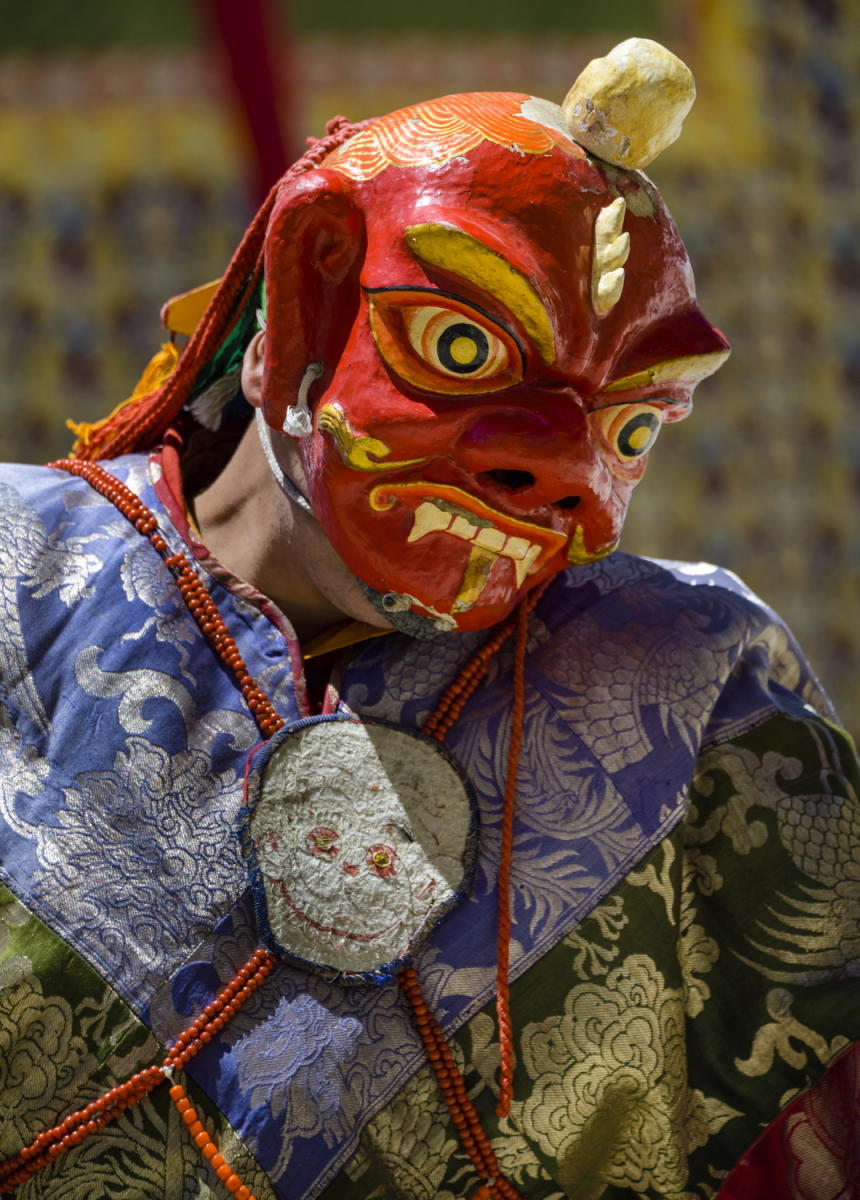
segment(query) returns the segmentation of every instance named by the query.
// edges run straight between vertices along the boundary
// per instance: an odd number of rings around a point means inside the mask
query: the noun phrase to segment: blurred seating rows
[[[694,66],[700,97],[681,140],[652,167],[689,246],[704,310],[730,337],[735,350],[727,367],[701,387],[692,420],[665,430],[630,516],[624,548],[668,558],[712,559],[737,571],[791,622],[851,728],[860,722],[860,536],[856,517],[860,475],[860,428],[857,411],[860,370],[858,179],[860,0],[705,0],[696,6],[668,3],[662,37]],[[243,184],[242,133],[213,62],[197,49],[0,58],[0,415],[0,450],[5,458],[43,459],[62,453],[70,443],[62,421],[102,416],[127,394],[162,336],[157,313],[164,298],[220,274],[251,213]],[[619,35],[451,38],[413,34],[367,37],[305,36],[293,51],[298,64],[296,129],[319,134],[331,115],[367,116],[438,93],[480,89],[529,91],[559,101],[587,58],[605,51]]]

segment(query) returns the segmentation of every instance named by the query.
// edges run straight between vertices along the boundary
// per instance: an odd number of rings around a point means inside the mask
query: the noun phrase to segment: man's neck
[[[265,457],[256,428],[252,421],[228,462],[216,479],[193,498],[193,513],[205,545],[226,568],[268,596],[283,610],[302,643],[349,618],[381,625],[380,618],[370,606],[357,583],[331,547],[314,517],[294,504],[278,486]]]

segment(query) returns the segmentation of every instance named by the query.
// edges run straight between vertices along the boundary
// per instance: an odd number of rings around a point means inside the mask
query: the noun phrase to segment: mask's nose
[[[551,507],[566,515],[573,514],[578,522],[611,501],[614,480],[598,444],[598,435],[579,402],[566,393],[542,398],[540,405],[478,411],[459,437],[456,460],[480,481],[481,494],[492,504],[497,500],[502,509],[524,515]]]

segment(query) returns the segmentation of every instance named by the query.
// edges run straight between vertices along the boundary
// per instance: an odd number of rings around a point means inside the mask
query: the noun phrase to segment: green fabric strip
[[[90,966],[0,885],[0,1159],[14,1155],[41,1132],[164,1056],[162,1045]],[[38,1173],[16,1190],[16,1200],[93,1200],[94,1196],[139,1200],[222,1200],[224,1190],[194,1145],[164,1085]],[[262,1171],[226,1123],[190,1081],[182,1077],[186,1092],[224,1155],[259,1200],[274,1200],[274,1194]]]
[[[241,368],[245,350],[248,344],[257,331],[257,311],[261,310],[265,318],[266,308],[265,284],[261,281],[250,297],[246,301],[224,340],[211,358],[204,365],[195,380],[190,399],[194,398],[217,380]]]

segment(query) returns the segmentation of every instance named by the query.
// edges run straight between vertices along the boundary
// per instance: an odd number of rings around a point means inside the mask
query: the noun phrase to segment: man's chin
[[[391,592],[380,593],[361,580],[357,580],[366,598],[375,610],[387,620],[395,630],[413,638],[425,640],[439,637],[458,630],[455,624],[413,611],[410,602],[412,598]]]
[[[415,597],[391,591],[383,593],[372,588],[359,578],[355,577],[366,599],[379,614],[385,617],[394,629],[411,637],[426,640],[454,633],[466,634],[480,632],[491,628],[506,617],[514,607],[514,602],[504,611],[498,605],[491,610],[485,606],[477,607],[458,618],[449,614],[417,611],[424,607]]]

